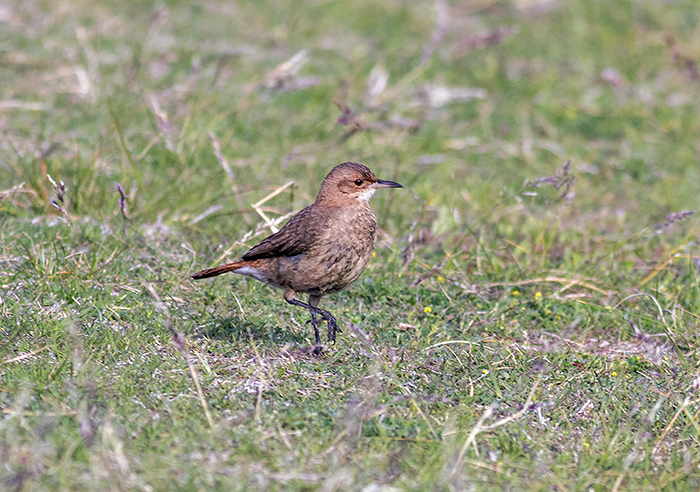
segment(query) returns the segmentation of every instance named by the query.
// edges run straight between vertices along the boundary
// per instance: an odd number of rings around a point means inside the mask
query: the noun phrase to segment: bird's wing
[[[313,206],[307,207],[290,219],[280,231],[266,238],[247,252],[241,259],[248,261],[259,259],[289,256],[294,256],[304,253],[314,241],[323,226],[318,219]]]

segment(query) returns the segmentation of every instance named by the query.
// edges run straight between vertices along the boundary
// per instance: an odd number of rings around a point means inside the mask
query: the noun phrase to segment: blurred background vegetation
[[[700,6],[694,1],[513,0],[435,1],[372,0],[148,2],[6,0],[0,7],[0,403],[0,488],[20,490],[184,489],[327,490],[647,490],[695,488],[698,482],[697,321],[700,303],[696,270],[700,176]],[[407,188],[371,199],[381,227],[376,259],[355,287],[324,301],[345,328],[337,346],[318,359],[302,354],[310,336],[302,312],[289,311],[275,291],[240,277],[194,284],[189,273],[239,255],[312,199],[330,168],[348,160],[365,163],[381,178],[399,181]]]

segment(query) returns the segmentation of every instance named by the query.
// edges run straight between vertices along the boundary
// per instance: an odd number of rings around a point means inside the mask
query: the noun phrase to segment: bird
[[[282,289],[284,300],[289,304],[307,309],[311,317],[310,321],[315,333],[314,354],[320,354],[323,350],[319,333],[317,315],[327,322],[329,342],[335,343],[337,332],[342,333],[335,317],[328,311],[317,306],[323,296],[342,291],[359,278],[372,256],[376,240],[378,223],[368,201],[379,188],[404,188],[400,183],[379,179],[367,166],[353,162],[344,162],[331,170],[323,181],[315,201],[295,215],[277,232],[264,239],[242,256],[241,260],[203,270],[192,275],[192,279],[202,279],[216,276],[229,272],[251,277],[266,284]],[[308,294],[308,303],[296,298],[297,294]]]

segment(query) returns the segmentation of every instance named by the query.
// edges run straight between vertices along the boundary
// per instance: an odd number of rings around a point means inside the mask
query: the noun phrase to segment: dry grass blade
[[[389,78],[389,74],[383,64],[377,63],[370,73],[366,82],[366,89],[363,98],[363,103],[369,107],[374,107],[379,105],[379,99],[381,95],[386,88]],[[341,106],[341,112],[343,109]]]
[[[664,332],[673,345],[677,354],[685,366],[686,362],[683,352],[678,345],[670,327],[668,325],[664,316],[664,312],[659,302],[655,297],[648,293],[639,293],[630,295],[619,301],[612,309],[615,310],[626,301],[630,299],[642,296],[647,296],[653,301],[657,308],[659,313],[659,318],[664,328]]]
[[[209,135],[217,160],[227,176],[233,193],[239,207],[241,209],[245,208],[235,180],[236,175],[232,170],[228,161],[222,152],[220,143],[213,132],[209,132]],[[211,207],[197,217],[192,223],[194,224],[198,222],[214,211],[219,211],[212,208],[217,207],[224,208],[219,204],[216,205]],[[246,223],[250,225],[252,223],[248,213],[243,213],[242,216]]]
[[[654,446],[652,447],[651,454],[654,455],[658,451],[662,443],[674,425],[681,413],[682,413],[686,410],[687,406],[691,403],[687,397],[681,404],[680,406],[669,422]]]
[[[430,37],[429,41],[424,48],[421,57],[421,63],[428,61],[447,32],[449,27],[450,19],[450,12],[449,5],[446,0],[436,0],[435,5],[436,21],[436,25]]]
[[[235,183],[235,174],[232,170],[227,160],[221,151],[221,145],[216,137],[213,132],[209,132],[209,136],[216,156],[219,163],[228,177],[230,183],[233,187]],[[233,192],[236,192],[235,188]]]
[[[294,78],[302,67],[308,62],[309,58],[308,51],[305,49],[300,51],[292,57],[279,65],[267,75],[260,86],[270,89],[281,89]]]
[[[41,103],[33,102],[27,102],[16,100],[2,100],[0,103],[0,111],[11,109],[16,109],[30,111],[44,111],[48,109],[45,104]]]
[[[294,184],[294,181],[290,181],[278,188],[268,195],[259,201],[254,204],[252,204],[252,208],[259,214],[274,233],[278,232],[277,223],[273,220],[268,217],[260,207],[265,203],[285,190],[285,189]]]
[[[296,214],[299,210],[296,210],[274,219],[271,224],[266,224],[268,223],[261,224],[254,230],[249,231],[240,239],[231,244],[212,264],[212,266],[216,265],[229,255],[232,250],[237,246],[244,246],[246,241],[259,236],[263,234],[268,225],[275,233],[277,231],[276,227],[290,217]]]
[[[638,288],[641,288],[654,278],[662,271],[672,262],[675,257],[677,253],[687,246],[688,242],[684,242],[672,250],[668,255],[667,259],[661,262],[654,266],[652,270],[638,283]]]
[[[10,415],[34,416],[51,417],[63,417],[68,416],[73,417],[78,414],[77,410],[71,409],[65,409],[59,412],[52,411],[44,412],[39,412],[28,410],[17,411],[11,408],[3,408],[1,410],[3,414]]]
[[[18,193],[26,193],[36,197],[38,196],[36,191],[26,188],[26,182],[22,182],[17,185],[13,186],[13,187],[6,190],[0,190],[0,200],[11,199]]]
[[[489,406],[482,415],[476,424],[469,433],[459,453],[452,472],[454,476],[464,463],[464,456],[469,447],[474,444],[478,434],[503,426],[522,417],[529,409],[533,399],[535,392],[539,385],[541,378],[537,378],[534,383],[526,401],[521,410],[490,425],[484,426],[483,424],[493,413],[493,407]]]
[[[468,102],[474,99],[487,99],[488,95],[487,90],[480,88],[458,87],[450,87],[434,84],[424,84],[421,88],[421,94],[424,104],[432,108],[440,108],[456,102]]]
[[[148,98],[151,111],[156,121],[159,130],[168,150],[175,153],[176,149],[171,134],[172,131],[169,119],[167,113],[163,111],[155,94],[150,94]]]
[[[426,347],[425,351],[435,348],[446,345],[453,344],[462,344],[471,345],[469,346],[477,345],[476,343],[464,340],[448,340],[450,341],[445,341],[434,344],[430,346]]]
[[[489,46],[497,45],[506,39],[515,35],[519,32],[519,28],[516,26],[509,27],[501,26],[496,29],[491,31],[486,31],[472,37],[463,37],[457,44],[455,51],[455,55],[459,57],[465,55],[473,49],[483,49]]]
[[[544,277],[542,278],[538,278],[512,282],[498,282],[485,284],[482,286],[486,288],[510,286],[528,285],[542,283],[557,283],[579,285],[595,291],[607,296],[615,292],[613,291],[607,291],[590,283],[574,279],[570,279],[558,277]]]
[[[190,221],[190,225],[194,225],[205,219],[207,217],[223,209],[223,205],[219,204],[210,207]]]
[[[0,365],[8,364],[21,361],[31,357],[49,348],[48,346],[45,346],[41,348],[30,352],[25,354],[20,355],[10,359],[4,361],[0,361]]]
[[[173,337],[173,344],[180,353],[186,362],[192,379],[195,385],[197,393],[205,413],[205,415],[211,430],[214,431],[215,427],[213,419],[211,414],[199,380],[198,374],[191,360],[186,344],[186,340],[184,335],[177,331],[172,321],[168,308],[161,300],[159,296],[151,284],[147,284],[146,288],[148,292],[153,299],[157,310],[163,314],[166,318],[166,323]]]

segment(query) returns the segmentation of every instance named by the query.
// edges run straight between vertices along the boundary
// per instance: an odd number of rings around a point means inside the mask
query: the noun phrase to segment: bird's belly
[[[332,248],[325,254],[307,255],[300,255],[296,257],[292,257],[280,262],[280,277],[283,285],[288,285],[295,291],[320,296],[341,291],[356,280],[362,273],[371,257],[371,248],[352,248],[344,249]]]

